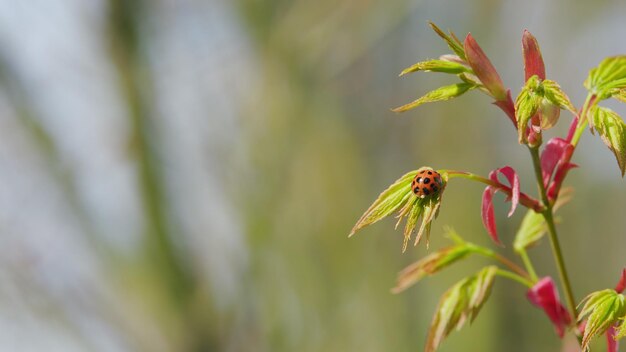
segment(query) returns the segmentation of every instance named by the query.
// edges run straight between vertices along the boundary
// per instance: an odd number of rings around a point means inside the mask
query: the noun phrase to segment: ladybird
[[[430,169],[425,169],[418,172],[412,181],[411,188],[414,194],[420,198],[424,198],[435,195],[441,190],[443,186],[443,182],[440,174],[434,170]]]

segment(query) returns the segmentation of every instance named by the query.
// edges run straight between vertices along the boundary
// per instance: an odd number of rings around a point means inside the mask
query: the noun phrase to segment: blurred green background
[[[606,56],[626,53],[626,3],[616,0],[595,2],[488,0],[442,1],[410,0],[271,1],[129,0],[1,0],[0,7],[0,351],[421,351],[438,296],[451,284],[487,263],[475,257],[399,295],[389,294],[398,270],[428,253],[423,245],[401,254],[401,234],[389,219],[347,239],[350,228],[379,192],[405,172],[426,165],[486,174],[497,166],[510,165],[520,173],[524,191],[535,194],[530,162],[508,121],[485,96],[474,92],[448,103],[432,104],[398,116],[388,110],[452,80],[441,74],[417,74],[399,79],[397,73],[415,62],[445,53],[449,50],[427,26],[428,19],[463,36],[471,30],[515,94],[523,83],[520,36],[526,27],[540,40],[549,78],[559,81],[578,107],[585,95],[582,83],[589,69]],[[626,185],[612,156],[599,139],[586,133],[574,161],[580,165],[566,182],[577,189],[574,201],[562,210],[559,229],[577,300],[591,291],[613,286],[626,262]],[[512,282],[497,280],[491,299],[473,325],[447,339],[440,351],[556,351],[563,350],[546,316],[527,302],[523,288]],[[480,221],[480,185],[456,179],[448,186],[440,217],[433,225],[430,251],[446,244],[442,227],[449,224],[470,241],[491,245]],[[524,211],[506,220],[507,205],[500,194],[495,203],[502,240],[509,244]],[[541,275],[555,275],[547,242],[530,253]],[[563,112],[560,126],[547,135],[563,134],[571,117]],[[624,115],[624,106],[608,104]]]

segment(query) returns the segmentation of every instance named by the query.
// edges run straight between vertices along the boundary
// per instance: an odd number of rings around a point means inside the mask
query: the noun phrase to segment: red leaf
[[[522,41],[522,45],[524,61],[525,77],[525,82],[534,75],[537,75],[541,80],[545,80],[545,68],[539,46],[536,39],[528,30],[524,30]]]
[[[493,203],[493,196],[498,190],[498,188],[491,186],[487,186],[483,192],[481,212],[483,224],[488,233],[494,242],[499,245],[502,245],[497,233]],[[514,212],[519,202],[520,194],[520,189],[519,178],[514,169],[508,166],[507,166],[491,171],[488,177],[493,181],[499,183],[503,187],[508,188],[501,184],[498,179],[498,174],[504,175],[507,179],[510,186],[508,187],[511,191],[511,195],[510,199],[512,204],[508,216],[511,216]]]
[[[558,163],[563,157],[566,150],[571,144],[565,140],[561,138],[551,138],[547,143],[541,155],[541,165],[543,177],[544,186],[548,187],[549,182],[554,170]]]
[[[469,63],[475,74],[483,84],[492,94],[497,101],[505,101],[507,98],[507,93],[500,77],[494,67],[481,48],[470,33],[465,37],[464,45],[464,49]]]
[[[559,138],[552,138],[547,144],[541,156],[542,175],[543,177],[544,185],[548,190],[547,194],[550,199],[554,199],[557,195],[559,189],[569,170],[578,166],[577,165],[569,162],[569,161],[574,150],[574,147],[566,140]],[[549,181],[552,177],[552,182]]]
[[[572,163],[566,162],[568,163],[561,164],[557,167],[557,171],[555,173],[553,182],[548,190],[547,195],[549,199],[554,199],[557,195],[561,185],[566,176],[568,171],[571,169],[578,167],[578,165]],[[569,153],[569,156],[566,156],[566,160],[570,158],[572,151],[573,153],[573,148],[568,148],[568,151],[565,153]]]
[[[544,310],[544,311],[552,322],[558,335],[562,338],[566,328],[571,322],[570,315],[560,302],[557,290],[551,278],[549,277],[545,277],[535,284],[527,293],[527,297],[532,304]]]
[[[498,237],[496,228],[494,210],[492,200],[493,200],[493,196],[496,191],[496,189],[490,186],[489,186],[484,189],[482,200],[482,205],[481,212],[483,224],[491,238],[496,244],[501,245],[502,244]]]
[[[508,214],[509,217],[512,216],[519,202],[520,192],[520,187],[519,178],[517,174],[514,169],[509,166],[506,166],[490,172],[489,176],[491,180],[500,183],[498,180],[498,174],[504,175],[507,179],[509,183],[511,190],[511,208]]]
[[[607,352],[618,352],[619,348],[619,343],[615,338],[616,333],[616,329],[615,325],[614,325],[609,328],[605,334],[606,335],[607,343]]]
[[[615,288],[615,291],[619,293],[622,293],[626,288],[626,268],[624,268],[622,272],[621,277],[618,283]]]

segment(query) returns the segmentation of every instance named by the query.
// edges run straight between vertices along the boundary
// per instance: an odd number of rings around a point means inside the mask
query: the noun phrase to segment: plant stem
[[[524,263],[526,269],[530,276],[533,281],[538,281],[538,277],[530,259],[525,249],[520,250],[518,253]]]
[[[575,132],[571,141],[571,144],[576,147],[585,129],[588,122],[587,115],[588,110],[591,106],[595,104],[596,99],[594,95],[588,94],[580,113],[578,117],[578,124]]]
[[[557,234],[553,216],[552,207],[547,196],[546,189],[543,182],[542,172],[539,154],[538,147],[528,147],[531,154],[538,186],[545,209],[541,214],[542,214],[548,226],[548,230],[552,251],[560,277],[562,286],[565,292],[566,300],[570,311],[573,317],[577,317],[578,316],[574,297],[564,261],[560,245]]]
[[[499,269],[496,271],[496,275],[497,275],[511,279],[529,288],[532,288],[535,284],[529,280],[514,273],[510,272],[506,270]]]
[[[504,193],[509,196],[511,196],[512,192],[511,188],[504,185],[496,181],[491,180],[487,178],[465,171],[451,170],[438,170],[441,172],[445,172],[451,177],[459,177],[468,179],[488,185],[496,188]],[[520,193],[519,201],[522,205],[539,213],[545,210],[544,206],[540,201],[529,196],[524,193]]]
[[[483,247],[477,246],[472,244],[472,250],[476,253],[496,260],[504,265],[513,271],[520,276],[527,280],[532,279],[530,275],[519,266],[507,258],[489,249]],[[536,282],[536,279],[532,280]]]

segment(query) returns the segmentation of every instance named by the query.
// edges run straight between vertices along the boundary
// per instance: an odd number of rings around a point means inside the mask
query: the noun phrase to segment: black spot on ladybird
[[[432,171],[430,171],[426,172],[430,175],[432,175]]]
[[[425,184],[426,184],[430,183],[431,179],[429,178],[425,178],[423,182]]]
[[[424,194],[424,195],[428,196],[430,193],[430,192],[427,188],[423,188],[422,191]]]

